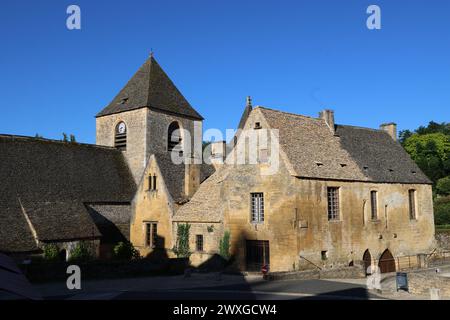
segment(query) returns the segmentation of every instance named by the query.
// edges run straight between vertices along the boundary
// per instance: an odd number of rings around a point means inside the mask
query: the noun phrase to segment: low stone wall
[[[445,250],[450,250],[450,232],[437,231],[436,234],[436,239],[438,247]]]
[[[425,273],[413,272],[408,274],[408,278],[409,292],[413,294],[424,295],[430,295],[430,288],[440,289],[440,297],[450,297],[450,277],[445,277],[436,273],[431,273],[429,272]]]
[[[301,271],[281,272],[273,272],[268,274],[264,276],[264,279],[269,281],[276,280],[298,280],[321,279],[351,279],[364,278],[365,276],[364,268],[361,266],[354,266],[352,267],[341,267],[329,269],[324,269],[320,270],[318,269]]]

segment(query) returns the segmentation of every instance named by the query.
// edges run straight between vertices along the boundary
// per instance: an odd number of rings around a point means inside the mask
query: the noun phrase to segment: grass
[[[450,224],[445,224],[447,225],[437,225],[435,226],[436,230],[436,231],[441,232],[449,232],[450,234]]]

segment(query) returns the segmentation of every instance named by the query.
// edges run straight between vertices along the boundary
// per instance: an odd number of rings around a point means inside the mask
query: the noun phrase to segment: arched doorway
[[[366,275],[369,273],[368,270],[372,263],[372,258],[369,249],[368,249],[364,252],[363,257],[363,259]]]
[[[392,254],[389,250],[390,249],[386,249],[381,256],[379,260],[379,264],[378,265],[380,269],[380,272],[383,273],[395,272],[396,270],[395,260]]]

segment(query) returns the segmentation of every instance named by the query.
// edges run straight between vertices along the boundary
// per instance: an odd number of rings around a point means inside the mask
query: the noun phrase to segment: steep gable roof
[[[96,115],[98,117],[146,107],[153,109],[157,111],[167,112],[203,121],[203,117],[193,108],[176,87],[154,58],[151,56],[139,69],[109,105]]]
[[[322,179],[360,181],[392,183],[417,183],[430,184],[430,180],[423,174],[414,162],[398,143],[393,140],[386,132],[379,130],[337,125],[334,135],[324,120],[283,112],[257,106],[256,110],[260,110],[271,128],[279,130],[280,147],[284,151],[293,170],[292,174],[299,177]]]
[[[31,251],[37,249],[33,232],[35,231],[38,239],[43,241],[93,237],[100,235],[83,203],[112,202],[130,202],[135,193],[136,187],[122,153],[116,149],[91,145],[77,144],[25,137],[0,135],[0,196],[0,251]],[[32,224],[31,229],[27,219]]]

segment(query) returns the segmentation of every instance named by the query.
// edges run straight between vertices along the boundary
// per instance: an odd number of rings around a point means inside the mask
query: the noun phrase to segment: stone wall
[[[437,231],[436,234],[436,238],[438,247],[445,250],[450,250],[450,232],[441,232]]]
[[[428,272],[424,273],[414,272],[412,273],[408,273],[409,292],[413,294],[424,295],[430,295],[430,289],[432,288],[439,289],[441,297],[450,298],[450,277],[446,277],[435,273]]]
[[[300,271],[282,272],[275,272],[267,274],[264,278],[266,280],[294,280],[325,279],[353,279],[364,278],[365,274],[363,266],[355,266],[351,267],[343,267],[328,269],[323,269],[321,270],[317,269]]]

